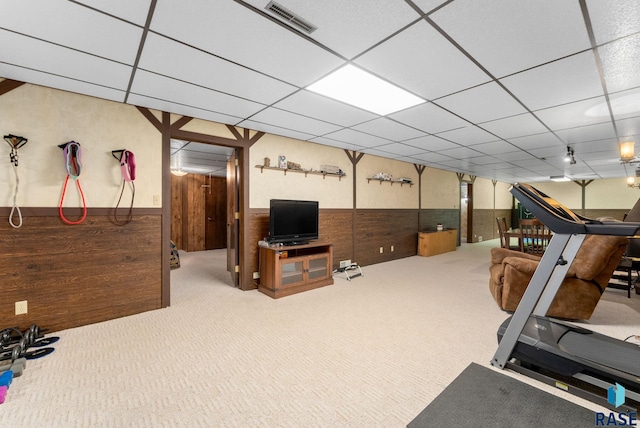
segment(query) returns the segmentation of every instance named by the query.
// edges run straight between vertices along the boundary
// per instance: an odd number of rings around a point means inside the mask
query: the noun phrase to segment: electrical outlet
[[[342,269],[347,267],[351,265],[351,260],[343,260],[341,261],[340,262],[340,268]]]
[[[383,254],[384,249],[382,248],[384,247],[380,247],[380,251],[379,249],[380,254]]]
[[[390,248],[390,251],[393,252],[394,252],[394,248],[393,244]]]
[[[15,302],[15,315],[20,315],[29,313],[28,312],[28,304],[26,300],[24,301]]]
[[[259,279],[260,277],[260,272],[253,272],[253,279]]]

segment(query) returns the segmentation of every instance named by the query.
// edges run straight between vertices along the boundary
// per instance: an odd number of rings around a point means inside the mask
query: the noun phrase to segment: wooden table
[[[522,241],[522,235],[520,229],[513,229],[504,232],[504,236],[507,243],[510,248],[511,246],[511,240],[512,238],[516,239],[521,252],[524,252],[524,244]],[[546,229],[545,232],[545,236],[549,235],[548,236],[549,241],[553,234],[550,230]]]

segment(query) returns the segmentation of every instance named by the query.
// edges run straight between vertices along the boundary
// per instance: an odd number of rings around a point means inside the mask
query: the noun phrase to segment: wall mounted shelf
[[[346,174],[335,174],[327,173],[316,171],[309,171],[292,169],[284,168],[272,167],[261,165],[257,165],[254,167],[261,169],[261,174],[266,170],[283,171],[285,176],[289,172],[297,173],[301,173],[305,175],[305,177],[308,175],[319,175],[325,178],[326,176],[339,178],[340,181],[342,177],[346,177]]]
[[[399,181],[387,180],[370,177],[371,178],[367,178],[367,182],[374,181],[380,182],[381,185],[384,182],[390,183],[391,185],[396,184],[400,184],[401,186],[406,185],[410,186],[410,187],[414,185],[414,183],[405,182]]]

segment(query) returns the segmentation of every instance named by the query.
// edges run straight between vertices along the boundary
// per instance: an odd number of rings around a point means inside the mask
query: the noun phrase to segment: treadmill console
[[[515,183],[510,190],[514,197],[548,228],[556,233],[571,234],[593,234],[597,235],[636,236],[640,228],[640,223],[635,222],[603,221],[583,217],[529,184]]]

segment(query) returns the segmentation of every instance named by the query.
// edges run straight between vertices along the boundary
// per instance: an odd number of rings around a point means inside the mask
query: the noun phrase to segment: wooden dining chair
[[[505,217],[497,217],[496,220],[498,228],[498,231],[500,242],[501,247],[513,250],[521,251],[520,245],[511,245],[510,239],[506,234],[508,229]]]
[[[522,251],[530,254],[541,255],[544,253],[551,237],[549,230],[545,228],[545,225],[537,219],[534,218],[530,219],[520,219],[520,240]]]

